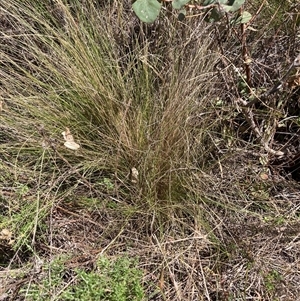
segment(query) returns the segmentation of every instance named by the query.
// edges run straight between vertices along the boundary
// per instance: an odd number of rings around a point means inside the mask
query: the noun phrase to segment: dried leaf
[[[76,150],[80,148],[80,145],[78,144],[73,141],[67,141],[63,144],[68,148],[74,150]]]
[[[133,183],[137,183],[138,181],[139,172],[138,171],[134,166],[131,170],[131,182]]]
[[[67,126],[66,129],[63,133],[62,131],[63,138],[64,136],[65,141],[74,142],[74,139],[71,133],[69,128]]]
[[[74,150],[76,150],[80,148],[80,145],[75,142],[72,134],[71,133],[69,128],[67,126],[66,129],[63,133],[62,131],[62,135],[63,135],[65,141],[67,141],[63,144],[68,148]]]
[[[1,230],[0,235],[0,239],[5,240],[6,240],[10,241],[12,237],[12,232],[9,230],[5,228]]]
[[[286,84],[288,88],[292,89],[292,90],[299,87],[300,85],[300,74],[296,74],[290,77],[289,78]]]
[[[300,67],[300,53],[295,59],[293,63],[294,67]]]
[[[260,178],[263,180],[268,180],[269,177],[267,173],[262,172],[260,175]]]

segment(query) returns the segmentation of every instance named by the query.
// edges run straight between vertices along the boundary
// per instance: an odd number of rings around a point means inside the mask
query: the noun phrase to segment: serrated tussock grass
[[[115,291],[131,294],[143,284],[148,299],[176,300],[251,299],[256,300],[297,299],[299,270],[296,264],[299,253],[298,235],[299,231],[299,183],[283,177],[265,161],[268,157],[245,120],[236,101],[242,94],[233,71],[242,64],[238,29],[203,23],[196,17],[179,22],[168,10],[167,2],[157,23],[149,25],[141,24],[131,11],[131,1],[114,1],[64,0],[50,1],[8,0],[0,2],[0,99],[0,254],[1,286],[4,297],[33,299],[48,298],[90,298],[87,293],[109,295]],[[284,62],[297,46],[291,33],[296,34],[296,20],[287,32],[264,24],[270,22],[287,27],[290,23],[264,19],[246,36],[251,50],[254,83],[264,87],[277,77],[274,59]],[[263,130],[266,123],[261,119],[269,116],[269,108],[261,111],[260,107],[254,114]],[[138,258],[138,271],[123,260],[124,253],[131,258]],[[214,51],[218,42],[222,53],[221,60],[215,60]],[[284,93],[279,93],[273,100],[286,98],[286,102],[295,103]],[[72,140],[81,147],[76,151],[66,147]],[[120,259],[121,265],[110,264],[113,258]],[[68,255],[68,259],[55,261],[63,253]],[[284,11],[285,20],[291,19],[290,11]],[[278,43],[288,51],[278,53]],[[256,1],[248,0],[246,5],[251,8]],[[96,263],[102,256],[107,256],[107,261]],[[130,280],[120,287],[120,278]],[[219,39],[226,30],[226,41]],[[273,7],[267,7],[272,15]],[[115,270],[120,277],[114,278]]]
[[[105,7],[95,7],[92,1],[87,1],[83,7],[79,0],[68,4],[60,0],[51,5],[46,1],[8,1],[9,5],[1,5],[2,16],[12,26],[4,36],[5,43],[1,44],[1,63],[2,75],[1,96],[4,102],[1,118],[3,142],[1,149],[5,148],[14,162],[16,181],[22,182],[21,171],[27,175],[23,181],[38,177],[38,181],[32,180],[32,186],[38,184],[39,189],[48,196],[45,200],[51,204],[56,201],[49,196],[51,191],[60,200],[75,193],[78,186],[83,185],[98,196],[107,197],[107,191],[101,191],[97,183],[109,177],[114,185],[113,197],[121,203],[135,206],[139,212],[150,216],[152,223],[154,215],[163,225],[167,220],[191,211],[188,207],[197,205],[188,197],[193,194],[190,183],[199,178],[192,176],[210,160],[211,138],[217,125],[210,99],[211,75],[214,58],[208,51],[210,36],[202,34],[201,26],[191,27],[187,24],[183,29],[169,21],[162,26],[168,26],[168,31],[156,30],[163,35],[150,40],[151,30],[138,23],[134,16],[130,19],[123,4],[114,3]],[[73,151],[65,147],[62,132],[69,128],[76,142],[81,146],[79,150]],[[133,178],[132,169],[138,170],[138,175]],[[186,38],[181,42],[179,36],[183,33]]]

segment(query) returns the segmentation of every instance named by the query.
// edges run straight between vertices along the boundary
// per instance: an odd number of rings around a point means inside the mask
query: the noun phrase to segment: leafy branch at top
[[[203,0],[199,5],[199,1],[187,0],[164,0],[160,1],[154,0],[137,0],[133,3],[132,7],[134,11],[140,20],[147,23],[152,23],[157,19],[162,8],[162,2],[172,2],[172,8],[179,11],[179,19],[183,18],[186,14],[186,9],[205,10],[211,9],[209,21],[217,21],[221,19],[226,13],[233,13],[237,11],[241,8],[245,1],[246,0]],[[234,24],[238,24],[247,23],[251,18],[251,14],[247,12],[243,12],[243,14],[234,19]]]

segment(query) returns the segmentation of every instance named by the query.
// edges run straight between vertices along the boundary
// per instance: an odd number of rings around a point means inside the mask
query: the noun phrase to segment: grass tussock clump
[[[0,24],[1,28],[0,59],[1,69],[0,98],[0,263],[6,276],[0,282],[12,299],[18,294],[23,298],[38,300],[86,298],[106,298],[110,300],[147,300],[261,300],[273,300],[283,294],[296,297],[295,280],[298,272],[294,267],[296,258],[297,194],[288,194],[294,184],[288,187],[279,175],[273,178],[267,164],[269,156],[245,120],[237,98],[248,97],[239,90],[237,76],[233,75],[239,64],[238,31],[229,31],[221,56],[217,57],[218,28],[197,18],[186,18],[182,23],[166,9],[162,10],[160,19],[152,25],[141,24],[131,10],[131,1],[109,1],[105,4],[95,1],[19,1],[9,0],[0,5]],[[138,259],[138,267],[123,255]],[[17,275],[21,285],[12,281],[12,275]],[[266,119],[270,111],[260,111]],[[285,238],[290,244],[284,250]],[[258,126],[265,124],[258,119]],[[91,284],[88,291],[85,283]]]
[[[1,47],[3,78],[1,92],[4,102],[4,109],[1,115],[4,139],[9,141],[11,151],[21,163],[26,160],[28,168],[38,169],[39,182],[50,181],[43,177],[51,174],[51,190],[60,191],[59,185],[74,185],[77,180],[97,194],[105,193],[98,189],[107,177],[112,183],[119,202],[131,203],[144,211],[161,211],[167,219],[172,206],[183,209],[188,205],[182,201],[186,199],[185,182],[189,182],[190,169],[202,164],[207,152],[202,144],[214,126],[214,122],[208,122],[210,101],[208,95],[211,69],[214,59],[207,49],[209,38],[199,39],[200,30],[186,27],[185,31],[190,33],[190,40],[178,45],[178,30],[168,23],[168,41],[162,49],[159,39],[155,46],[149,42],[147,30],[141,25],[135,25],[136,32],[128,32],[122,23],[125,12],[123,5],[109,5],[105,8],[95,7],[89,0],[83,7],[80,2],[68,4],[59,1],[53,5],[40,1],[34,4],[25,1],[22,5],[12,2],[8,10],[2,10],[3,17],[10,26],[7,30],[13,32]],[[81,146],[78,150],[73,151],[65,147],[62,133],[66,128],[75,143]],[[119,45],[122,38],[125,45]],[[132,23],[136,21],[132,15]],[[115,27],[110,26],[115,21]]]

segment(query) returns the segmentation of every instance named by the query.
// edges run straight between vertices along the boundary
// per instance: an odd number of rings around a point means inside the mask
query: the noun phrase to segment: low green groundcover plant
[[[135,262],[126,258],[120,258],[114,261],[102,256],[97,263],[97,269],[94,271],[88,271],[81,269],[71,270],[65,265],[66,259],[57,259],[49,265],[49,276],[41,282],[29,285],[26,289],[21,291],[26,300],[62,300],[66,301],[73,300],[79,300],[83,301],[94,300],[121,301],[136,301],[145,300],[144,290],[142,284],[142,271],[137,268]]]

